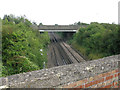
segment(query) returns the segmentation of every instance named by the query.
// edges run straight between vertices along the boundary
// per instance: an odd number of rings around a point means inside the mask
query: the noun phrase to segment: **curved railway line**
[[[49,33],[51,44],[49,46],[49,53],[48,57],[49,55],[48,60],[48,68],[56,66],[67,65],[67,64],[78,63],[85,61],[79,54],[75,51],[67,44],[56,34],[54,33]]]

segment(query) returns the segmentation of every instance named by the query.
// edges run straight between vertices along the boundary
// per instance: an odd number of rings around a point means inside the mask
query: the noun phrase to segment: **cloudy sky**
[[[27,18],[33,22],[34,21],[38,23],[36,24],[42,23],[45,25],[51,25],[55,24],[64,25],[72,24],[79,21],[87,23],[94,22],[107,23],[111,23],[113,22],[117,24],[118,22],[118,3],[120,0],[1,0],[0,3],[1,3],[0,8],[0,16],[2,19],[4,15],[7,14],[13,14],[16,16],[21,16],[26,15]]]

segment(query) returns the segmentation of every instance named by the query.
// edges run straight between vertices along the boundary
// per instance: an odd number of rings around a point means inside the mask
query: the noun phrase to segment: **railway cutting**
[[[84,62],[85,61],[80,54],[75,51],[75,50],[70,47],[70,45],[63,41],[59,35],[55,33],[51,32],[53,33],[49,33],[50,38],[50,42],[51,42],[49,46],[48,57],[48,62],[47,67],[49,68],[57,66],[61,66],[64,65],[77,63]]]

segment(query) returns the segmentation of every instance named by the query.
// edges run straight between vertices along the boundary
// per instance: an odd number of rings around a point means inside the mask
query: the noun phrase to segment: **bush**
[[[120,42],[117,41],[120,41],[120,38],[118,36],[118,25],[113,24],[109,24],[101,23],[103,24],[95,23],[91,23],[88,27],[84,28],[80,28],[78,33],[75,34],[72,40],[72,45],[75,46],[77,45],[77,49],[87,57],[90,59],[96,59],[111,55],[119,54],[120,52],[118,49],[120,47],[118,47],[120,44]]]
[[[39,31],[32,28],[32,23],[29,23],[31,22],[27,20],[22,17],[22,18],[19,17],[15,18],[14,16],[13,20],[9,21],[5,18],[6,19],[2,20],[3,24],[2,27],[3,27],[2,34],[2,60],[3,64],[2,69],[3,67],[3,71],[2,75],[5,76],[19,73],[26,72],[34,70],[42,69],[43,67],[43,62],[47,62],[47,44],[49,44],[49,38],[48,33],[40,34]],[[14,23],[14,18],[15,20],[16,23]],[[39,50],[42,49],[42,51]]]

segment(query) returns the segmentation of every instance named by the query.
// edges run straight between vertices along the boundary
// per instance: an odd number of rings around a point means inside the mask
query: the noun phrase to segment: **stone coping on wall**
[[[6,77],[4,77],[0,78],[1,81],[2,79],[2,84],[0,84],[0,87],[6,88],[4,87],[17,88],[52,88],[61,87],[68,84],[81,80],[85,78],[88,78],[99,74],[108,72],[116,69],[117,67],[118,69],[118,61],[120,61],[120,55],[115,55],[113,56],[105,57],[101,59],[89,61],[86,62],[82,62],[77,64],[72,64],[60,66],[47,69],[45,69],[29,72],[17,74]]]

